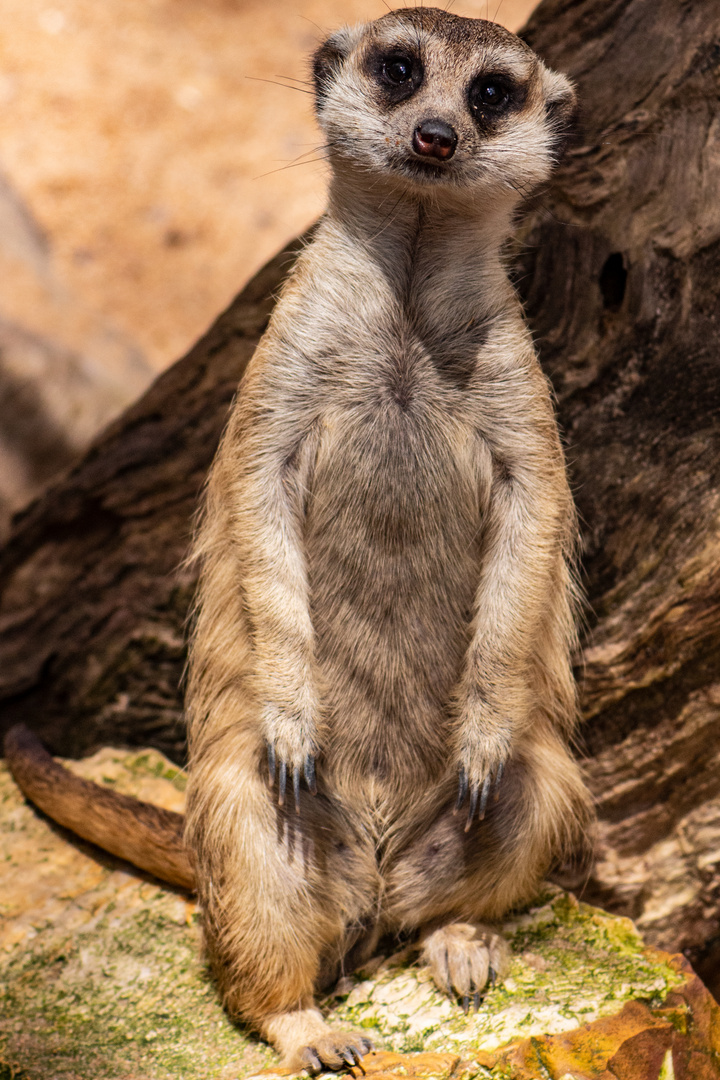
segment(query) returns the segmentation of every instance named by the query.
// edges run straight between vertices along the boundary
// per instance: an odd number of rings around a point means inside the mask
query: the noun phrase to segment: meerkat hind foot
[[[373,1049],[371,1040],[357,1032],[334,1029],[330,1028],[327,1033],[301,1049],[296,1059],[301,1067],[312,1073],[318,1073],[330,1069],[335,1070],[358,1067],[363,1074],[362,1056]]]
[[[505,940],[491,928],[479,923],[456,922],[445,925],[429,933],[422,942],[422,957],[429,966],[434,979],[439,988],[454,998],[459,998],[466,1013],[472,1000],[475,1010],[479,1008],[482,993],[488,983],[492,985],[508,973],[510,961],[510,950]]]
[[[362,1056],[373,1049],[373,1043],[364,1033],[330,1027],[316,1008],[294,1010],[276,1015],[265,1022],[262,1032],[282,1053],[282,1065],[295,1071],[306,1070],[311,1073],[357,1067],[362,1071]]]

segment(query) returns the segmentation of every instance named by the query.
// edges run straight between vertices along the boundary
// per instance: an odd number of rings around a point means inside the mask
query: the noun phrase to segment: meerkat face
[[[505,191],[512,202],[527,195],[549,176],[576,107],[574,91],[567,77],[550,71],[521,39],[493,22],[457,17],[439,9],[421,8],[396,10],[372,23],[339,31],[328,39],[315,54],[313,67],[318,121],[327,137],[330,154],[335,163],[351,162],[373,174],[389,176],[414,189],[439,191],[448,186],[472,193]]]

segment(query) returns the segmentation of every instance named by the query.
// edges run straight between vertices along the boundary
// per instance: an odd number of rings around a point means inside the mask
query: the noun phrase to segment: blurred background
[[[306,227],[323,210],[325,178],[307,85],[309,54],[325,34],[343,23],[378,17],[388,9],[382,0],[39,0],[0,0],[0,541],[7,532],[10,517],[86,447],[93,435],[194,342],[249,278],[284,243]],[[518,30],[535,5],[533,0],[459,0],[451,7],[457,14],[493,19]]]

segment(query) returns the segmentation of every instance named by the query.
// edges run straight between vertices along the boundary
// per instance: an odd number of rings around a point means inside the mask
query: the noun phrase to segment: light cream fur
[[[478,924],[531,897],[551,861],[574,847],[591,821],[589,798],[567,745],[577,718],[570,658],[575,642],[575,592],[571,568],[577,527],[550,395],[501,256],[519,200],[548,177],[574,97],[566,78],[548,71],[521,41],[495,25],[421,7],[332,36],[316,56],[317,110],[333,170],[328,211],[300,256],[244,378],[208,483],[196,550],[202,569],[188,683],[191,759],[187,837],[195,857],[209,952],[228,1008],[255,1026],[295,1065],[317,1068],[355,1060],[368,1048],[363,1036],[330,1030],[313,1004],[314,989],[372,952],[383,935],[419,929],[436,978],[442,979],[441,949],[466,950],[474,981],[450,977],[451,989],[462,996],[480,993],[492,962],[489,933]],[[459,139],[451,162],[426,167],[411,150],[415,126],[432,116],[452,125]],[[511,108],[487,119],[468,107],[468,88],[476,77],[501,73],[518,88]],[[389,101],[382,57],[400,51],[422,63],[422,80],[406,100]],[[458,815],[453,812],[460,774],[468,788]],[[268,746],[278,772],[270,782]],[[292,786],[300,778],[297,812]]]

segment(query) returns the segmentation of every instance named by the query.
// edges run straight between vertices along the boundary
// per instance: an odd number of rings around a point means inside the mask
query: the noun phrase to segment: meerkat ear
[[[343,63],[359,40],[362,35],[363,27],[345,27],[332,34],[315,52],[313,58],[312,71],[316,97],[316,105],[320,104],[327,94],[330,83],[341,68]]]
[[[542,70],[543,85],[545,93],[546,115],[556,141],[555,152],[559,156],[576,129],[578,114],[577,96],[572,82],[564,74],[552,71],[543,65]]]

